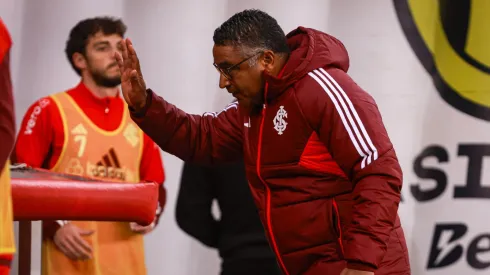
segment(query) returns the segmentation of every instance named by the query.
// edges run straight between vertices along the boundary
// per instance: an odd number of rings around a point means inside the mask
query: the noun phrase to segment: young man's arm
[[[47,159],[50,152],[51,146],[54,139],[54,135],[52,125],[59,122],[51,121],[57,116],[61,125],[61,120],[58,109],[55,103],[50,97],[46,97],[39,100],[30,106],[22,120],[14,150],[13,150],[11,158],[12,163],[24,163],[29,166],[37,168],[41,168],[50,169],[47,165]]]
[[[364,91],[344,72],[338,69],[320,70],[310,73],[311,79],[306,80],[305,88],[312,94],[306,99],[302,99],[303,110],[307,110],[306,115],[321,139],[325,144],[334,159],[354,185],[352,196],[354,203],[352,215],[352,223],[346,226],[346,230],[343,234],[344,257],[348,262],[348,268],[355,270],[374,271],[378,268],[385,254],[388,241],[396,219],[402,184],[402,172],[393,147],[383,124],[381,116],[374,100]]]
[[[165,173],[161,156],[159,147],[146,135],[144,135],[144,139],[143,152],[140,165],[140,177],[141,181],[154,182],[159,185],[159,194],[158,205],[156,211],[156,216],[154,226],[158,225],[161,216],[166,203],[166,189],[164,185],[165,177]]]
[[[29,166],[36,168],[42,168],[49,169],[48,164],[48,158],[50,153],[50,149],[54,139],[54,134],[52,128],[53,123],[61,123],[61,119],[59,115],[59,111],[54,101],[50,97],[46,97],[40,99],[30,106],[23,118],[14,149],[11,156],[11,163],[24,163]],[[43,221],[43,236],[47,238],[53,238],[56,232],[65,222],[59,221],[49,220],[51,221]],[[59,121],[53,121],[57,117]]]
[[[213,187],[214,182],[212,177],[211,168],[191,163],[185,163],[183,168],[179,192],[176,207],[176,219],[177,223],[182,230],[205,245],[211,247],[216,248],[218,244],[219,223],[212,214],[212,203],[215,198]]]

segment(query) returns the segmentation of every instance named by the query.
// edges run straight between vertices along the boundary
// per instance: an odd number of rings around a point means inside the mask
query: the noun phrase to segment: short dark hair
[[[110,17],[95,17],[80,21],[71,29],[68,40],[67,39],[65,50],[66,55],[72,67],[77,73],[79,75],[81,75],[81,71],[75,65],[72,59],[74,53],[80,53],[84,55],[86,54],[86,48],[89,37],[96,35],[99,31],[106,35],[118,34],[123,38],[127,28],[122,21],[123,20]]]
[[[271,50],[277,53],[289,53],[290,50],[287,44],[286,35],[275,19],[265,12],[255,9],[249,9],[235,14],[231,17],[215,30],[213,38],[215,45],[224,46],[235,46],[242,47],[244,46],[251,49],[260,48]]]

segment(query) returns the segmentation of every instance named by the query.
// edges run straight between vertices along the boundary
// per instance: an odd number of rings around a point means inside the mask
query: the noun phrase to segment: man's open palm
[[[117,52],[114,54],[121,72],[121,87],[124,99],[126,100],[127,104],[137,111],[142,109],[145,105],[147,96],[146,91],[146,85],[143,78],[138,57],[130,39],[127,38],[122,40],[122,49],[121,53]]]

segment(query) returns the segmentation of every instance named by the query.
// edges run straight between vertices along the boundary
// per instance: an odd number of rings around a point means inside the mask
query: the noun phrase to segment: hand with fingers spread
[[[137,112],[141,110],[145,107],[147,96],[145,83],[141,71],[139,60],[130,39],[127,38],[122,40],[122,49],[121,53],[117,52],[114,54],[121,72],[121,87],[124,98],[128,105],[134,109]]]
[[[82,237],[91,236],[94,232],[93,230],[85,230],[78,227],[70,223],[63,226],[56,231],[54,238],[54,242],[57,247],[61,251],[69,258],[73,260],[86,260],[92,258],[92,249],[88,242]]]

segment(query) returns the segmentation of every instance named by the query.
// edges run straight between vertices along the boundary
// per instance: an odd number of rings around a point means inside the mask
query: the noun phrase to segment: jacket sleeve
[[[202,116],[188,114],[158,96],[150,90],[148,90],[148,99],[145,110],[138,114],[131,111],[131,117],[148,136],[153,140],[165,151],[176,156],[185,161],[190,161],[202,163],[213,163],[236,160],[242,157],[242,126],[240,127],[240,121],[237,103],[230,104],[222,111],[218,113],[206,113]]]
[[[211,247],[216,248],[218,244],[219,223],[212,214],[212,203],[215,197],[212,186],[213,186],[211,168],[205,167],[191,163],[185,163],[184,165],[176,207],[176,219],[177,223],[182,230],[205,245]]]
[[[1,20],[0,21],[0,138],[1,142],[0,151],[0,172],[2,171],[8,159],[15,142],[15,123],[14,108],[12,86],[11,80],[9,58],[11,41],[10,43],[10,38]]]
[[[333,158],[353,184],[353,190],[352,197],[354,201],[352,223],[346,226],[343,238],[344,255],[349,268],[368,271],[373,271],[377,269],[386,252],[388,240],[396,220],[402,184],[402,172],[393,147],[382,121],[381,115],[373,98],[364,91],[344,72],[338,69],[320,69],[310,73],[308,83],[304,85],[312,95],[303,100],[303,110],[307,110],[306,115],[321,139],[327,147]]]

